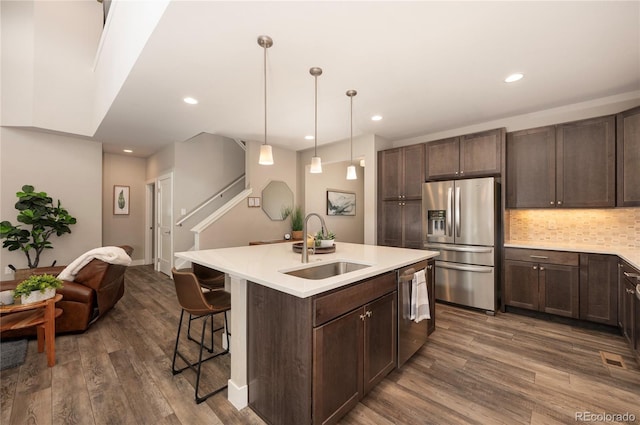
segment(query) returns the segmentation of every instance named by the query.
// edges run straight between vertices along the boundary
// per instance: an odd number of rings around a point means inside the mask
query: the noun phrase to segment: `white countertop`
[[[301,254],[293,252],[292,243],[285,243],[181,252],[174,254],[178,257],[193,262],[302,298],[311,296],[421,261],[437,256],[438,252],[423,250],[398,248],[337,242],[335,253],[309,255],[309,264],[301,264]],[[350,261],[371,266],[359,270],[320,280],[310,280],[284,274],[282,271],[290,271],[324,263],[332,263],[338,261]]]
[[[504,247],[548,250],[569,251],[587,253],[616,255],[623,259],[634,267],[640,270],[640,249],[609,245],[599,245],[579,244],[564,242],[554,243],[550,242],[514,241],[509,241],[504,243]]]

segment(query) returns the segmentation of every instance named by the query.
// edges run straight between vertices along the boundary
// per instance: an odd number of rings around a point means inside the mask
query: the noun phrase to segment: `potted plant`
[[[21,250],[25,253],[29,268],[35,268],[39,265],[40,255],[43,250],[53,248],[50,238],[53,235],[60,236],[66,233],[71,233],[70,225],[76,224],[76,218],[72,217],[61,205],[60,200],[55,206],[52,198],[48,196],[46,192],[36,192],[32,185],[24,185],[21,191],[16,193],[18,200],[14,207],[19,211],[16,221],[32,227],[30,230],[22,228],[20,224],[14,225],[8,221],[0,221],[0,239],[4,239],[3,247],[11,251]]]
[[[283,212],[283,220],[290,216],[291,217],[292,235],[292,239],[297,240],[303,240],[303,227],[304,217],[301,206],[297,206],[293,208],[291,207],[286,208]]]
[[[62,288],[62,281],[54,276],[52,275],[44,274],[42,275],[33,275],[19,284],[17,286],[13,292],[14,299],[15,298],[21,297],[21,303],[24,304],[32,303],[42,301],[54,297],[56,292],[56,288]]]
[[[317,247],[322,247],[324,248],[333,246],[335,241],[335,235],[333,232],[329,231],[324,235],[323,236],[322,231],[318,231],[315,236],[316,246]]]

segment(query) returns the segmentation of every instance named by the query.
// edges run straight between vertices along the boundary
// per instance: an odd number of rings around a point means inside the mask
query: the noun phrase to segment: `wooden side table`
[[[55,297],[39,302],[27,304],[16,303],[11,305],[4,305],[0,306],[0,332],[37,326],[38,352],[43,352],[46,348],[47,362],[49,367],[55,366],[55,319],[61,315],[63,310],[59,308],[55,308],[55,303],[62,299],[62,294],[56,294]]]

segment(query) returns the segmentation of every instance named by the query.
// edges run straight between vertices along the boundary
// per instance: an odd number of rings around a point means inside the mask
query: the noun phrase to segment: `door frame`
[[[144,264],[147,265],[156,263],[156,247],[155,243],[156,223],[155,217],[156,205],[155,191],[156,189],[156,179],[147,180],[145,186],[145,240],[144,244],[145,248]]]
[[[170,257],[169,262],[172,269],[174,262],[173,254],[174,250],[173,215],[173,171],[159,176],[155,180],[155,190],[154,195],[157,195],[160,186],[159,185],[160,180],[170,179],[171,183],[170,185],[171,189],[170,208],[170,219],[169,219],[171,227],[170,240]],[[155,205],[154,224],[155,233],[154,231],[155,239],[155,254],[154,271],[160,271],[160,258],[159,258],[161,239],[159,223],[159,216],[162,210],[161,205],[159,205],[161,198],[160,196],[155,196]]]

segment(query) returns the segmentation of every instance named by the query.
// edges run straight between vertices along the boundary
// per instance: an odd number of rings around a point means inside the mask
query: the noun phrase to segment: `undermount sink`
[[[281,273],[293,276],[308,279],[318,280],[336,276],[366,268],[371,266],[370,265],[345,261],[337,261],[339,262],[325,263],[318,265],[309,266],[304,268]]]

